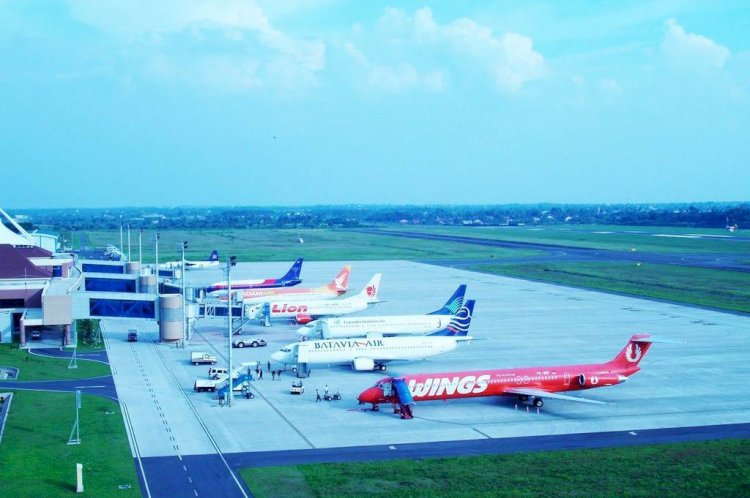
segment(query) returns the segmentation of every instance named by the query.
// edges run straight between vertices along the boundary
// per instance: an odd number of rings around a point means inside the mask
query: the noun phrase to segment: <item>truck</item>
[[[216,364],[217,362],[216,357],[206,352],[191,352],[191,362],[193,365],[204,364]]]
[[[226,368],[210,368],[209,373],[210,379],[196,379],[194,383],[194,390],[197,392],[214,392],[227,386],[229,376]],[[233,390],[241,392],[248,398],[255,397],[249,391],[249,381],[251,377],[250,373],[252,369],[258,366],[258,361],[247,362],[241,363],[239,367],[233,370]]]
[[[225,383],[226,377],[221,379],[196,379],[194,385],[194,390],[197,392],[214,392],[217,388]]]

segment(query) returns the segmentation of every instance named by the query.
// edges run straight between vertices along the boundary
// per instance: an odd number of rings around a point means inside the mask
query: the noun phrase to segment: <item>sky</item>
[[[750,4],[746,0],[633,2],[549,1],[376,2],[324,0],[68,0],[0,1],[0,208],[23,208],[220,205],[602,203],[750,201]]]

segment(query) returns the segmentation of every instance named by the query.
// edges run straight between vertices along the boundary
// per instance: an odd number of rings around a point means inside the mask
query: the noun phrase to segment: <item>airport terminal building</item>
[[[72,282],[70,277],[74,262],[72,256],[53,252],[57,242],[57,237],[41,234],[29,234],[9,216],[4,211],[0,210],[4,223],[0,224],[0,343],[10,343],[17,338],[21,347],[25,347],[30,338],[41,339],[42,334],[58,336],[64,345],[69,345],[70,341],[72,319],[71,315],[70,298],[67,291]]]

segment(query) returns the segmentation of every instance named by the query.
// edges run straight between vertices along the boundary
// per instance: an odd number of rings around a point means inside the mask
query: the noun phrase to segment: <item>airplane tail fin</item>
[[[638,364],[646,353],[654,340],[650,334],[634,334],[630,339],[628,343],[613,360],[608,363],[615,367],[628,370],[638,370]]]
[[[342,294],[347,290],[348,283],[351,269],[350,265],[345,265],[342,269],[337,275],[326,287],[330,290]]]
[[[443,307],[428,314],[431,315],[456,315],[459,309],[463,306],[466,289],[466,285],[462,283],[456,290]]]
[[[379,288],[380,281],[383,273],[376,273],[370,280],[360,293],[360,296],[366,299],[368,304],[374,303],[378,303],[377,295]]]
[[[440,331],[429,335],[456,336],[467,336],[471,322],[475,303],[475,300],[467,300],[464,304],[455,314],[451,319],[447,327]]]
[[[300,278],[301,269],[303,261],[303,258],[298,258],[294,263],[287,273],[280,280],[296,280]]]
[[[211,254],[208,261],[212,262],[220,260],[219,259],[219,255],[217,250],[213,250],[211,253]]]

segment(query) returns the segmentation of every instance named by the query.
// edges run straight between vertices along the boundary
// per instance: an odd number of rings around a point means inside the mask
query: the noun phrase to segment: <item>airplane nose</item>
[[[380,390],[375,387],[371,387],[361,392],[357,399],[362,403],[375,403],[379,400],[380,396]]]
[[[306,326],[304,326],[297,329],[297,334],[304,337],[308,337],[311,330],[311,328]]]
[[[272,354],[271,355],[271,359],[276,362],[279,363],[286,363],[286,356],[283,352],[279,351]]]

